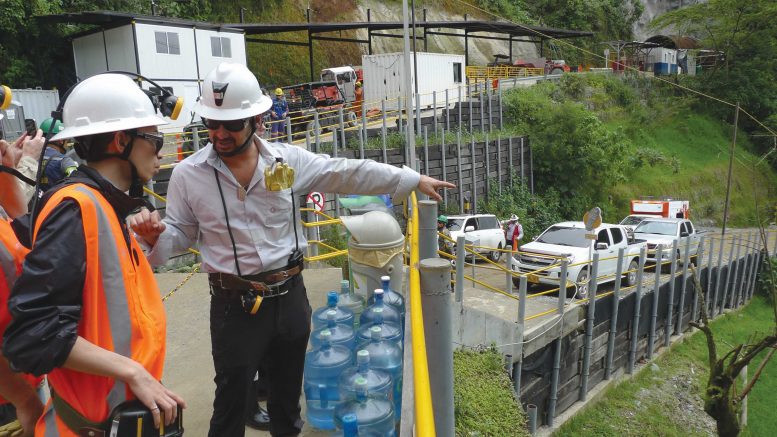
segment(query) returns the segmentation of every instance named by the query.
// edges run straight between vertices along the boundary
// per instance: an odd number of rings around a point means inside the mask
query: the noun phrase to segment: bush
[[[504,368],[502,356],[494,348],[481,352],[460,350],[454,352],[454,389],[456,436],[528,436],[525,414],[514,394],[511,382]]]

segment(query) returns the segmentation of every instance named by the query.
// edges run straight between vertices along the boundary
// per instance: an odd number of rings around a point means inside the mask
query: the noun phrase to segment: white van
[[[486,254],[492,261],[497,262],[501,259],[502,251],[492,249],[503,249],[505,241],[505,235],[495,215],[491,214],[477,214],[473,215],[463,215],[447,216],[448,220],[448,228],[454,241],[463,233],[468,243],[478,247],[474,249],[479,253]]]

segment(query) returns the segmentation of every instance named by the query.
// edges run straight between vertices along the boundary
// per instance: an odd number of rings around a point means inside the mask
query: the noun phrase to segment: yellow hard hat
[[[362,86],[362,83],[359,81],[358,80],[355,84],[355,86],[360,87]]]
[[[282,89],[280,88],[276,88],[275,90],[275,94],[276,96],[280,96],[284,94]]]

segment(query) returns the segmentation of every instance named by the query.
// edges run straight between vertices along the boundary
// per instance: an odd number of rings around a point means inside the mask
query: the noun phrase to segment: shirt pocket
[[[265,193],[266,205],[264,216],[264,221],[269,231],[268,236],[277,236],[291,224],[292,216],[292,192],[290,188],[282,191],[269,191]]]

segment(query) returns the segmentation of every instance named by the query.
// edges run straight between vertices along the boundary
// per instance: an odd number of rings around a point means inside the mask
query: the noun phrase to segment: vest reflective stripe
[[[4,332],[11,320],[10,314],[8,310],[7,302],[13,285],[21,273],[23,259],[29,251],[21,245],[17,239],[9,222],[0,218],[0,342],[1,344]],[[37,387],[43,379],[30,375],[24,374],[23,377],[32,387]],[[0,396],[0,405],[8,402]]]
[[[151,268],[134,238],[129,236],[130,247],[129,251],[119,220],[110,204],[99,192],[82,184],[74,184],[58,190],[46,204],[36,222],[36,236],[41,224],[54,208],[65,199],[75,200],[80,207],[86,244],[86,271],[78,332],[80,336],[100,347],[133,359],[141,364],[157,379],[161,379],[165,348],[164,340],[166,331],[164,310]],[[95,422],[103,422],[116,405],[134,397],[123,382],[103,377],[57,368],[49,376],[49,384],[55,388],[60,397],[86,418]],[[36,435],[53,436],[77,436],[66,428],[55,414],[48,412],[37,424]]]

